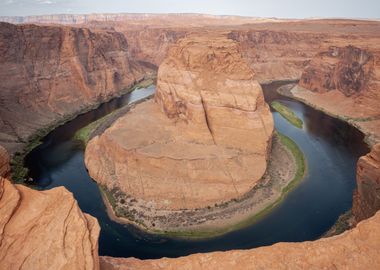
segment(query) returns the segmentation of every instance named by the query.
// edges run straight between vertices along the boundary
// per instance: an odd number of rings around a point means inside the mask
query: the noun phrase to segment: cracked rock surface
[[[243,59],[236,42],[220,35],[191,35],[181,40],[170,49],[168,56],[159,68],[156,94],[155,99],[138,105],[114,124],[100,136],[90,141],[86,149],[85,158],[86,165],[92,178],[110,190],[115,188],[140,201],[144,201],[148,207],[163,210],[193,209],[210,206],[241,196],[252,189],[265,172],[273,130],[273,120],[268,106],[264,100],[261,87],[254,78],[254,73]]]

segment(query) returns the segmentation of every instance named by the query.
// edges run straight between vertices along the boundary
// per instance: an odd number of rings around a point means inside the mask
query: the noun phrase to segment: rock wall
[[[123,34],[112,31],[93,31],[83,28],[25,25],[18,26],[0,22],[0,80],[2,81],[0,95],[0,142],[12,153],[20,149],[20,143],[26,142],[37,130],[44,128],[119,94],[137,80],[143,77],[147,70],[129,60],[128,44]]]
[[[13,185],[7,180],[0,177],[0,269],[25,269],[29,270],[38,269],[90,269],[99,269],[98,246],[98,240],[100,228],[96,219],[86,214],[82,213],[72,195],[65,188],[61,187],[46,191],[36,191],[21,185]]]
[[[298,86],[290,91],[297,98],[315,107],[344,120],[357,127],[366,135],[366,139],[372,148],[369,154],[360,158],[357,165],[357,189],[354,194],[353,207],[353,214],[357,222],[372,216],[380,209],[380,196],[379,192],[380,182],[380,102],[380,60],[380,47],[375,42],[361,47],[352,46],[338,47],[334,46],[322,51],[315,56],[303,73]]]
[[[1,145],[0,147],[0,177],[7,177],[10,171],[10,164],[9,166],[10,159],[8,154],[6,150]]]
[[[370,94],[368,93],[364,93],[372,90],[370,85],[373,81],[375,60],[373,54],[366,50],[351,46],[345,47],[331,47],[326,51],[321,52],[316,55],[308,66],[303,72],[300,82],[300,86],[318,93],[323,93],[334,90],[340,91],[342,93],[347,97],[357,95]],[[376,99],[377,91],[373,93]]]
[[[367,141],[371,146],[380,141],[380,93],[378,90],[380,86],[380,49],[379,45],[380,37],[367,44],[361,44],[361,46],[350,46],[339,47],[331,46],[326,49],[324,49],[315,56],[303,73],[299,85],[291,91],[295,97],[305,102],[334,116],[347,121],[359,129],[367,136]]]
[[[353,207],[353,214],[357,223],[372,216],[380,209],[380,144],[376,144],[373,148],[369,154],[360,158],[357,164],[357,188],[354,194]]]
[[[303,70],[318,50],[320,45],[327,37],[325,35],[311,31],[308,33],[295,31],[295,32],[272,30],[233,30],[229,35],[229,37],[239,42],[242,51],[245,58],[252,68],[257,74],[257,79],[261,82],[268,82],[274,80],[296,80],[300,78]]]

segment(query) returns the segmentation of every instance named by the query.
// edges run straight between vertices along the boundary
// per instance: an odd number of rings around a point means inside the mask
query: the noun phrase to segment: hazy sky
[[[29,0],[0,0],[0,16],[31,15],[66,13],[74,13],[78,14],[87,13],[116,13],[120,12],[139,13],[202,13],[226,15],[236,15],[266,17],[299,18],[318,17],[341,17],[364,18],[380,18],[380,0],[269,0],[133,0]]]

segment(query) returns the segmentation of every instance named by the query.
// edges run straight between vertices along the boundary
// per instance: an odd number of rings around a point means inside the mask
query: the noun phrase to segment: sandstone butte
[[[159,67],[155,100],[140,104],[116,122],[100,136],[91,140],[86,148],[85,159],[86,165],[92,178],[109,189],[117,187],[127,194],[146,203],[150,208],[175,210],[200,208],[231,200],[248,192],[264,174],[273,131],[273,120],[268,105],[265,103],[260,85],[254,79],[254,73],[242,58],[236,42],[223,36],[203,36],[195,35],[181,40],[171,49],[167,58]]]

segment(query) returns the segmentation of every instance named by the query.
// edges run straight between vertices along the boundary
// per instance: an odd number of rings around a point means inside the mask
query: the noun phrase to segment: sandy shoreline
[[[166,211],[154,211],[144,206],[143,202],[139,202],[126,196],[119,191],[114,192],[101,188],[102,197],[107,209],[109,217],[114,221],[124,224],[132,224],[145,231],[156,234],[162,234],[175,237],[194,238],[203,238],[217,236],[249,225],[253,223],[272,209],[284,198],[287,192],[291,190],[295,183],[293,183],[298,168],[295,157],[288,147],[283,144],[279,135],[275,135],[273,141],[273,145],[267,172],[256,186],[249,192],[240,198],[211,207],[192,210]],[[110,204],[109,196],[112,196],[113,205]],[[133,204],[124,203],[129,200],[135,202]],[[122,217],[124,214],[131,218]]]

